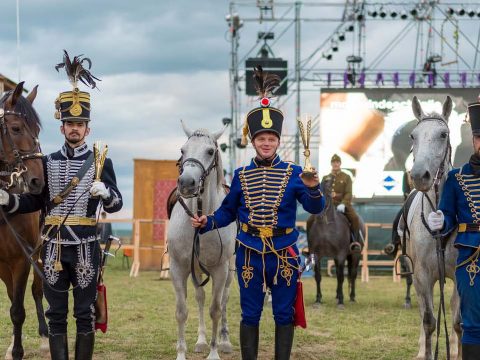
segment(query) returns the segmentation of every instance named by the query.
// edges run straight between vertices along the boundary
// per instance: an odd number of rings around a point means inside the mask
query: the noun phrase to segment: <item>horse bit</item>
[[[0,180],[0,187],[6,190],[10,190],[27,171],[27,167],[25,166],[24,161],[35,159],[39,159],[43,157],[38,139],[37,137],[33,135],[28,126],[25,126],[25,128],[34,141],[36,147],[29,151],[21,151],[15,146],[5,121],[5,116],[12,115],[22,118],[26,121],[27,117],[26,115],[15,111],[0,109],[0,127],[2,134],[6,136],[15,158],[14,162],[10,163],[6,160],[6,156],[5,151],[1,137],[0,138],[0,153],[5,156],[5,159],[0,161],[6,164],[6,171],[1,171],[0,176],[9,176],[9,181]],[[9,171],[10,168],[14,171]]]

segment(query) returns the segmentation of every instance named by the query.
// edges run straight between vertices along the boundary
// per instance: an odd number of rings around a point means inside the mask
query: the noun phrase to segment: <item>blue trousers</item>
[[[295,244],[291,246],[297,256],[295,257],[289,254],[287,250],[282,250],[278,253],[286,260],[282,261],[275,253],[267,253],[263,255],[240,244],[236,253],[236,265],[239,287],[240,285],[240,300],[242,315],[242,323],[251,326],[258,326],[260,321],[265,295],[265,291],[267,287],[271,289],[272,301],[272,307],[275,323],[279,325],[287,325],[293,323],[294,307],[296,293],[298,274],[298,250]]]
[[[480,273],[477,273],[473,281],[473,285],[471,285],[471,280],[468,272],[467,271],[468,266],[472,266],[472,261],[468,261],[464,266],[457,267],[456,272],[457,289],[460,297],[460,306],[463,332],[462,343],[467,344],[480,344]],[[460,264],[470,258],[475,253],[476,249],[470,247],[458,246],[459,253],[457,263]]]

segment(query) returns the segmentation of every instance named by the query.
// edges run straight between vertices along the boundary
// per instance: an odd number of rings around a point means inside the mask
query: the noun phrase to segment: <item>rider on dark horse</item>
[[[43,271],[48,284],[44,284],[44,293],[49,306],[46,313],[49,323],[49,338],[51,358],[55,360],[68,360],[67,320],[69,288],[73,285],[74,311],[77,330],[75,352],[75,360],[91,360],[94,346],[95,302],[97,294],[97,279],[101,255],[101,251],[96,235],[96,212],[100,201],[107,213],[119,212],[123,204],[121,195],[117,187],[115,174],[111,160],[106,158],[100,180],[95,180],[95,165],[92,152],[84,140],[90,131],[90,94],[79,90],[76,83],[80,80],[85,80],[93,89],[96,85],[87,69],[81,69],[81,59],[77,59],[72,62],[65,51],[65,62],[56,66],[65,67],[74,88],[73,91],[62,92],[56,100],[56,118],[62,121],[60,130],[66,141],[61,149],[43,158],[45,184],[43,192],[37,195],[31,194],[11,195],[0,189],[0,203],[8,213],[27,213],[43,210],[46,216],[42,235],[43,241],[42,253]]]
[[[363,246],[363,239],[360,233],[360,221],[358,216],[351,203],[352,197],[352,181],[350,176],[341,170],[341,158],[336,154],[334,154],[331,159],[331,167],[332,165],[331,173],[322,178],[322,185],[326,181],[331,182],[332,196],[333,204],[336,206],[337,210],[346,216],[350,224],[351,230],[353,234],[353,239],[351,240],[350,249],[353,252],[360,253]]]
[[[269,92],[279,85],[279,79],[273,75],[264,74],[260,67],[254,71],[258,92],[261,98],[261,106],[249,112],[247,116],[243,140],[246,145],[248,135],[256,152],[256,156],[248,165],[235,170],[230,192],[225,198],[220,208],[210,215],[192,218],[192,226],[201,227],[203,232],[226,226],[238,218],[240,229],[237,239],[236,266],[240,291],[242,318],[240,326],[240,345],[243,360],[253,360],[257,358],[259,338],[259,324],[267,287],[271,289],[273,314],[275,321],[275,360],[286,360],[290,358],[294,332],[294,305],[299,271],[298,250],[296,243],[298,232],[295,228],[297,201],[301,202],[306,211],[317,214],[321,212],[325,203],[316,173],[311,177],[303,176],[301,167],[281,160],[277,153],[280,141],[283,119],[283,115],[281,111],[270,106]]]
[[[455,240],[455,246],[458,250],[458,255],[455,275],[457,288],[460,298],[460,307],[462,322],[462,360],[474,360],[479,358],[480,354],[480,280],[478,276],[480,269],[478,263],[480,251],[480,206],[477,200],[480,194],[480,102],[468,105],[468,114],[472,130],[474,153],[468,162],[460,168],[450,171],[443,189],[438,211],[429,213],[428,224],[432,231],[441,231],[444,236],[457,229],[458,233]]]

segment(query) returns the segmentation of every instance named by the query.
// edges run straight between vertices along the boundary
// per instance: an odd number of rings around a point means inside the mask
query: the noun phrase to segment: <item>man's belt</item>
[[[241,223],[241,229],[242,231],[251,235],[259,237],[263,236],[270,237],[281,236],[289,234],[295,229],[291,228],[283,228],[261,227],[256,227],[249,225],[245,223]]]
[[[47,216],[45,219],[45,225],[49,225],[58,226],[62,224],[68,226],[82,225],[85,226],[96,226],[96,219],[94,218],[83,217],[73,216],[68,216],[64,223],[65,218],[62,216]]]
[[[470,223],[459,223],[458,226],[458,231],[459,233],[466,232],[480,232],[480,224]]]

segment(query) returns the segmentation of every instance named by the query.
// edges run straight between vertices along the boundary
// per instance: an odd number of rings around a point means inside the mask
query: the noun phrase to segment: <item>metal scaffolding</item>
[[[427,1],[405,2],[371,2],[355,0],[336,2],[253,0],[231,1],[226,19],[228,26],[228,38],[230,42],[230,90],[231,122],[228,147],[229,151],[229,173],[239,164],[239,156],[245,151],[238,146],[245,113],[255,106],[253,98],[245,95],[245,60],[267,44],[267,35],[275,33],[275,39],[267,45],[272,49],[283,44],[283,51],[288,54],[287,60],[293,65],[288,67],[288,94],[279,98],[275,106],[281,109],[291,107],[297,119],[302,115],[304,94],[313,93],[320,98],[321,88],[445,88],[478,87],[480,80],[478,61],[480,34],[480,9],[469,4],[454,2]],[[293,155],[295,162],[299,163],[300,145],[298,128],[293,133],[282,136],[282,157]],[[316,45],[307,47],[302,43],[305,26],[318,26],[320,35]],[[389,40],[379,45],[375,36],[366,34],[370,27]],[[313,113],[312,133],[318,132],[320,113]],[[252,43],[250,38],[240,42],[240,36],[254,36],[254,29],[262,30]],[[293,33],[293,51],[284,50],[292,47],[286,36]],[[399,60],[391,58],[400,51],[402,58],[398,66]],[[312,151],[318,144],[318,139],[312,138]],[[302,58],[302,50],[308,48],[309,55]],[[405,45],[405,39],[411,39],[411,43]],[[342,53],[347,56],[339,60]]]

